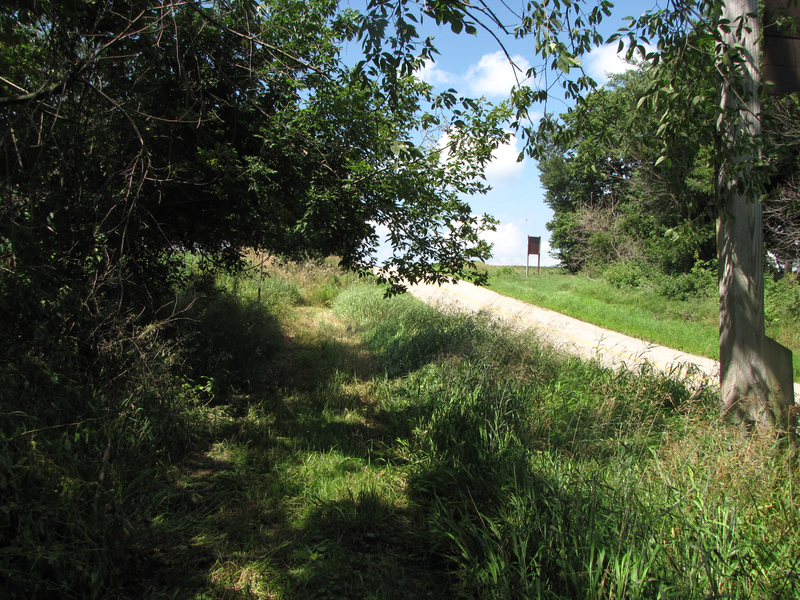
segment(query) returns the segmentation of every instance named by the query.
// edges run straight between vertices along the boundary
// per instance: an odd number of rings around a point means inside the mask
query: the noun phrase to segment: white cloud
[[[505,99],[509,94],[512,88],[519,84],[531,85],[531,81],[527,79],[525,73],[532,65],[522,56],[517,54],[510,57],[516,66],[511,64],[504,52],[498,51],[493,53],[483,55],[478,62],[470,66],[465,73],[459,75],[440,69],[432,60],[426,60],[421,68],[417,70],[416,75],[419,79],[435,86],[440,85],[447,85],[452,86],[459,90],[465,89],[473,97],[483,96],[493,99]]]
[[[515,55],[511,57],[513,61],[521,71],[515,69],[509,62],[505,54],[501,50],[494,53],[482,56],[479,62],[469,68],[464,78],[472,94],[477,95],[483,95],[489,97],[508,96],[512,88],[517,85],[517,77],[522,84],[525,79],[525,73],[530,67],[530,63],[520,55]]]
[[[636,65],[630,63],[625,60],[626,51],[624,48],[621,53],[617,53],[618,44],[616,43],[598,47],[591,51],[583,60],[584,66],[588,74],[601,86],[608,81],[608,74],[622,73],[625,71],[637,68]],[[648,52],[654,48],[646,44],[645,47]]]
[[[416,72],[417,77],[423,81],[432,85],[443,84],[449,84],[456,80],[456,76],[446,71],[440,69],[436,67],[434,62],[430,60],[426,60],[423,67]]]
[[[382,262],[388,260],[392,257],[392,250],[391,245],[389,242],[390,229],[385,225],[371,221],[369,224],[373,226],[380,240],[375,254],[379,262]]]
[[[518,266],[526,264],[527,237],[529,233],[524,231],[515,222],[498,224],[496,231],[485,231],[480,234],[481,239],[493,244],[492,253],[492,258],[488,260],[488,264],[499,266]],[[373,223],[381,240],[376,253],[377,258],[380,262],[392,258],[392,250],[388,238],[389,230],[386,226]],[[543,237],[541,248],[541,266],[555,266],[559,263],[549,256],[550,245],[547,239]],[[537,263],[536,255],[530,255],[530,266],[535,267]]]
[[[496,231],[482,232],[481,237],[488,242],[493,244],[492,257],[487,263],[491,265],[506,266],[517,266],[526,264],[527,239],[528,233],[524,231],[514,222],[498,224]],[[554,266],[558,263],[549,256],[550,245],[548,239],[542,239],[541,252],[541,266]],[[536,255],[530,255],[530,264],[535,267],[537,263]]]
[[[525,161],[516,162],[521,150],[517,144],[517,138],[512,133],[507,144],[503,144],[494,150],[491,161],[485,167],[485,173],[488,184],[496,188],[510,185],[516,181],[522,173],[525,167]],[[447,146],[450,142],[450,136],[444,132],[437,141],[437,147],[443,151],[440,158],[441,162],[447,162],[448,158]]]
[[[520,150],[517,144],[517,138],[512,134],[508,143],[500,146],[494,151],[492,161],[486,166],[485,173],[488,183],[494,187],[497,188],[509,185],[517,180],[522,173],[525,167],[525,161],[517,162]]]
[[[496,231],[488,231],[481,234],[482,239],[493,245],[492,252],[492,257],[487,263],[494,265],[512,265],[525,264],[524,259],[524,255],[526,248],[526,235],[515,223],[499,224]]]

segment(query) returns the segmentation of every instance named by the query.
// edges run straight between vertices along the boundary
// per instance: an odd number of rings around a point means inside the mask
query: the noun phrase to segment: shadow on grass
[[[390,505],[378,492],[362,491],[354,496],[315,507],[304,523],[307,551],[303,566],[292,574],[288,589],[293,589],[299,598],[435,598],[450,597],[453,583],[453,576],[448,564],[443,561],[424,524],[425,520],[417,511]]]
[[[264,597],[303,598],[429,598],[450,596],[451,576],[430,542],[424,519],[408,506],[401,484],[384,494],[381,475],[388,466],[403,462],[381,424],[382,413],[361,392],[375,374],[375,360],[358,342],[323,336],[286,335],[277,346],[276,358],[263,364],[266,384],[257,395],[230,394],[207,407],[212,425],[203,450],[187,454],[154,488],[148,522],[131,533],[129,560],[116,596],[127,598],[241,598]],[[345,481],[366,471],[376,485],[364,484],[323,499],[314,495],[310,483],[299,472],[323,458],[332,456],[330,475]]]
[[[370,388],[388,381],[374,358],[354,337],[320,329],[316,314],[309,312],[305,330],[290,332],[276,347],[275,359],[262,365],[266,386],[255,396],[230,396],[214,410],[219,419],[204,451],[187,455],[159,485],[148,525],[131,534],[133,551],[124,596],[131,598],[412,598],[455,597],[469,576],[482,585],[493,577],[486,571],[495,555],[522,574],[505,578],[513,595],[543,574],[565,595],[576,589],[566,582],[557,558],[562,550],[575,547],[594,526],[594,515],[584,515],[589,494],[570,494],[522,464],[523,449],[540,442],[543,452],[592,461],[626,443],[639,455],[665,426],[670,410],[686,403],[685,393],[664,384],[645,401],[640,382],[605,372],[590,374],[592,367],[572,368],[569,380],[557,364],[531,362],[532,375],[508,378],[516,346],[489,340],[495,355],[483,362],[454,357],[444,366],[423,367],[402,381],[391,382],[406,398],[396,404],[375,401]],[[429,460],[427,466],[410,469],[408,443],[432,446],[413,451]],[[604,493],[594,499],[607,513],[619,510],[619,500]],[[643,535],[612,529],[608,541],[637,540]],[[414,348],[434,347],[415,338],[395,356],[409,356]],[[549,533],[554,523],[573,524],[556,537]],[[504,447],[519,460],[513,464],[502,461]],[[607,448],[598,448],[592,440],[608,438]],[[320,492],[330,479],[341,487]],[[529,540],[515,550],[507,541]],[[620,439],[622,426],[635,435]],[[495,428],[485,434],[487,422]]]
[[[264,465],[264,450],[286,453],[292,450],[281,442],[264,441],[262,448],[253,438],[235,441],[238,449],[245,448],[235,458],[217,459],[205,452],[189,455],[164,483],[157,513],[146,529],[136,533],[133,549],[134,565],[128,570],[126,598],[247,598],[258,597],[309,598],[436,598],[449,596],[450,574],[429,539],[424,520],[413,510],[386,499],[378,490],[361,490],[331,502],[307,497],[307,489],[291,474],[311,450],[279,465]],[[336,468],[341,473],[365,469],[364,461],[342,461]]]

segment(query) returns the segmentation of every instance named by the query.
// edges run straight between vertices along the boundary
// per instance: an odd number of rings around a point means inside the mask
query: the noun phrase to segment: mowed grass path
[[[686,300],[669,299],[648,288],[619,289],[601,279],[592,279],[584,275],[572,275],[556,268],[545,268],[537,275],[536,269],[530,269],[527,278],[524,267],[501,267],[485,266],[490,275],[489,289],[506,296],[576,318],[604,328],[691,354],[719,360],[718,305],[717,298],[693,298]],[[792,338],[781,339],[780,330],[772,326],[766,333],[793,349],[794,381],[800,381],[800,348],[792,346]]]

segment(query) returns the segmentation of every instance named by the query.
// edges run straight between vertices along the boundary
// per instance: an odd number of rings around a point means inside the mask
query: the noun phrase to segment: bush
[[[682,273],[675,275],[664,275],[659,281],[657,287],[659,294],[667,298],[680,300],[684,300],[697,295],[698,289],[697,284],[697,280],[689,274]]]
[[[624,288],[645,287],[649,282],[649,272],[652,270],[646,265],[636,260],[631,262],[617,262],[612,264],[603,271],[603,277],[616,288]]]
[[[151,314],[121,315],[111,311],[89,315],[72,305],[68,290],[45,307],[53,315],[28,338],[6,334],[0,344],[0,452],[0,598],[98,598],[119,586],[130,556],[128,534],[141,526],[154,502],[153,486],[169,465],[194,448],[200,433],[209,427],[204,414],[194,409],[206,394],[231,391],[240,377],[253,383],[263,376],[263,359],[276,349],[281,334],[272,311],[276,301],[260,303],[242,300],[216,288],[213,278],[202,276],[194,279],[195,293],[204,288],[206,296],[186,310],[156,317]],[[175,311],[175,303],[163,310]]]
[[[679,300],[686,300],[690,298],[705,298],[714,296],[717,292],[718,288],[716,265],[709,262],[698,261],[690,272],[673,275],[664,275],[659,279],[656,287],[660,295]]]
[[[786,276],[776,279],[768,275],[765,278],[765,295],[764,299],[765,305],[765,321],[767,326],[784,321],[796,320],[800,314],[800,284],[790,276]]]
[[[270,304],[244,300],[222,291],[218,291],[195,301],[182,324],[179,337],[184,356],[182,375],[197,383],[205,380],[211,383],[211,390],[215,396],[256,388],[266,375],[263,366],[264,362],[276,352],[282,338],[280,324],[270,310]],[[294,304],[292,294],[280,294],[281,301]]]
[[[14,598],[57,597],[99,597],[117,577],[126,555],[126,532],[137,526],[138,510],[147,503],[147,487],[162,467],[164,455],[178,456],[192,446],[195,434],[187,411],[192,391],[173,375],[175,344],[165,339],[163,323],[137,324],[134,318],[96,340],[90,363],[85,360],[86,349],[74,344],[69,336],[51,342],[48,347],[19,352],[7,365],[5,376],[0,375],[0,548],[0,571],[3,581],[0,596]]]

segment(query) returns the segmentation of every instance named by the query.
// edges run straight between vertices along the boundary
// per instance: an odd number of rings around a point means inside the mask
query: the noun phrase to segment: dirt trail
[[[447,284],[440,286],[422,284],[409,287],[409,292],[426,303],[452,309],[478,311],[488,311],[499,317],[527,328],[536,328],[555,346],[587,358],[598,358],[603,365],[614,367],[626,366],[633,367],[647,363],[662,371],[683,373],[694,379],[719,381],[719,364],[714,360],[689,354],[601,328],[574,318],[528,304],[463,281],[456,284]],[[800,398],[800,384],[794,383],[795,402]]]

